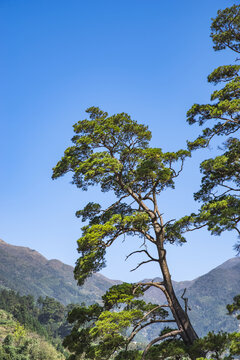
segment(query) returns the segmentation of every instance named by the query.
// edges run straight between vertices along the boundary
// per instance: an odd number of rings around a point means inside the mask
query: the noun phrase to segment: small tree
[[[78,251],[80,255],[75,268],[75,277],[80,285],[93,273],[102,269],[105,265],[104,255],[106,251],[119,237],[127,235],[136,236],[143,241],[136,241],[136,250],[127,256],[141,253],[146,255],[146,260],[139,263],[135,268],[153,261],[159,265],[163,278],[163,282],[154,282],[120,285],[109,290],[104,299],[104,306],[96,319],[96,314],[91,310],[91,316],[85,311],[79,310],[79,321],[85,324],[91,322],[88,334],[92,336],[93,343],[97,338],[100,344],[107,343],[106,334],[110,343],[109,348],[114,352],[120,344],[126,346],[141,329],[154,323],[175,322],[178,327],[167,334],[162,335],[152,341],[148,347],[165,338],[179,336],[183,339],[184,343],[190,345],[198,338],[190,322],[187,314],[180,304],[174,291],[167,263],[165,244],[183,244],[185,240],[183,233],[186,229],[173,220],[164,221],[159,204],[159,197],[164,190],[174,187],[175,180],[182,171],[185,159],[190,156],[190,152],[185,150],[163,153],[160,148],[152,148],[148,145],[152,135],[147,127],[132,120],[128,114],[123,113],[110,116],[95,106],[86,110],[91,118],[80,121],[74,125],[75,135],[72,140],[74,145],[66,150],[63,157],[54,168],[53,179],[63,175],[70,171],[73,172],[73,182],[79,189],[86,190],[92,186],[100,186],[103,192],[113,192],[117,200],[104,210],[100,204],[91,202],[86,205],[83,210],[77,211],[76,215],[89,223],[82,228],[82,235],[78,242]],[[151,287],[156,287],[164,293],[167,304],[157,305],[148,305],[136,299]],[[118,333],[132,325],[134,330],[129,336],[121,337]],[[115,314],[109,310],[124,305],[124,312]],[[170,320],[162,307],[167,307],[172,315]],[[152,244],[155,249],[155,254],[150,253],[148,244]],[[97,351],[95,346],[95,356]],[[84,328],[84,337],[86,332]]]

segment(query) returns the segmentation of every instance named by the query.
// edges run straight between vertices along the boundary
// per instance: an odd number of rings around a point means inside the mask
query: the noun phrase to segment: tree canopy
[[[159,265],[163,279],[160,283],[153,280],[145,283],[123,284],[112,287],[104,296],[102,305],[81,306],[73,309],[68,318],[74,324],[72,332],[65,340],[65,344],[73,352],[72,359],[82,354],[89,359],[149,359],[161,349],[164,354],[166,341],[172,344],[176,357],[187,352],[193,358],[204,356],[209,352],[213,354],[211,344],[215,344],[216,354],[212,357],[218,359],[231,339],[225,334],[210,334],[204,343],[199,340],[190,322],[187,312],[187,299],[183,298],[185,302],[185,309],[179,302],[175,294],[167,261],[166,244],[182,244],[186,241],[184,233],[206,226],[214,234],[220,235],[225,230],[235,230],[239,233],[240,208],[239,189],[239,152],[240,144],[237,135],[240,127],[239,108],[240,79],[239,75],[240,65],[233,64],[218,67],[208,77],[209,82],[218,85],[218,89],[214,91],[209,104],[194,104],[187,114],[189,124],[197,123],[204,127],[201,135],[196,139],[188,143],[188,150],[180,150],[176,152],[164,152],[159,148],[150,147],[151,133],[147,126],[138,123],[125,113],[110,115],[97,107],[92,107],[86,110],[90,118],[81,120],[73,126],[75,134],[72,139],[73,145],[66,149],[62,158],[53,170],[53,180],[69,172],[73,174],[72,183],[85,192],[94,186],[99,187],[104,192],[113,192],[116,201],[108,205],[90,202],[75,214],[87,225],[82,227],[82,234],[78,241],[79,256],[74,272],[80,286],[90,276],[104,267],[106,250],[119,238],[124,236],[137,237],[136,248],[128,257],[138,254],[144,254],[147,259],[138,263],[133,270],[149,262],[155,262]],[[161,193],[168,188],[174,189],[175,181],[183,170],[184,161],[191,156],[192,150],[208,146],[212,138],[219,135],[225,136],[224,151],[220,156],[206,160],[201,164],[202,180],[201,188],[195,195],[195,199],[203,202],[200,211],[177,220],[163,217],[160,205]],[[240,5],[235,5],[224,10],[219,10],[216,18],[212,20],[211,34],[215,50],[230,49],[238,53],[240,49],[239,41]],[[136,349],[131,348],[131,342],[140,330],[157,323],[174,323],[174,328],[168,327],[149,343],[141,355]],[[161,305],[145,303],[142,298],[146,290],[154,286],[164,293],[167,302]],[[158,344],[163,339],[165,343]]]
[[[208,82],[218,86],[218,89],[213,92],[211,96],[211,103],[205,104],[194,104],[187,114],[187,120],[191,125],[197,123],[204,128],[201,135],[194,141],[188,143],[189,149],[194,149],[207,146],[214,136],[222,136],[225,142],[221,145],[222,150],[221,154],[213,158],[208,159],[202,162],[200,169],[203,176],[200,190],[194,196],[195,200],[202,202],[203,204],[198,214],[193,214],[189,219],[193,226],[207,226],[210,231],[215,235],[219,235],[226,230],[235,230],[240,237],[239,223],[240,219],[240,143],[239,139],[240,121],[240,65],[236,64],[218,66],[208,77]],[[214,49],[217,51],[228,49],[238,54],[240,51],[240,5],[233,5],[235,6],[218,11],[217,17],[212,22],[211,31],[211,36],[214,43]],[[239,251],[239,243],[237,243],[235,248]],[[240,61],[237,57],[236,61]]]
[[[86,110],[90,118],[82,120],[74,125],[74,130],[76,134],[72,139],[74,145],[66,149],[63,157],[54,168],[53,177],[54,179],[70,171],[73,172],[73,184],[85,191],[95,185],[99,186],[103,192],[113,192],[116,198],[115,202],[104,208],[101,204],[89,202],[82,210],[77,211],[76,215],[88,224],[82,228],[82,235],[78,241],[78,250],[80,255],[75,268],[75,276],[80,285],[94,272],[101,270],[105,265],[105,252],[119,237],[128,235],[132,237],[137,236],[136,249],[128,257],[141,253],[145,255],[147,259],[137,264],[135,269],[149,262],[155,262],[159,264],[163,278],[163,283],[154,282],[125,286],[126,293],[115,305],[119,303],[132,307],[128,310],[126,308],[117,315],[105,308],[96,324],[101,327],[105,324],[106,328],[113,325],[121,332],[124,326],[128,328],[132,325],[138,333],[143,327],[159,322],[176,322],[178,328],[172,333],[164,334],[164,338],[172,336],[180,335],[186,343],[191,343],[198,337],[190,324],[188,316],[179,303],[174,292],[166,258],[165,243],[182,243],[186,241],[184,235],[187,229],[170,218],[165,221],[158,205],[158,198],[165,189],[174,187],[175,181],[183,169],[184,160],[191,155],[188,150],[180,150],[176,152],[164,152],[159,148],[150,147],[151,133],[146,125],[139,124],[126,113],[117,114],[110,116],[95,106]],[[142,292],[153,286],[159,288],[164,294],[173,317],[168,319],[162,318],[164,311],[158,306],[141,302],[130,301],[129,297],[136,297],[136,289],[140,288]],[[98,334],[101,339],[99,346],[104,337],[103,332],[97,330],[94,326],[90,334]],[[116,351],[114,339],[117,334],[111,329],[109,338],[114,346],[112,350]],[[116,297],[123,293],[120,285],[113,289]],[[155,246],[155,252],[151,253],[148,247],[150,243]],[[163,338],[154,339],[153,344]],[[125,346],[128,341],[126,336],[124,342]],[[119,320],[120,315],[123,321]]]

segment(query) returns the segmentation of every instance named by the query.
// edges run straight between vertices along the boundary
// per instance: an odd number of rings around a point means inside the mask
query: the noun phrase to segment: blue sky
[[[207,103],[213,87],[206,82],[207,75],[217,66],[233,62],[235,58],[230,52],[213,52],[210,36],[210,24],[218,9],[233,5],[232,1],[216,0],[196,2],[188,0],[167,2],[159,0],[118,0],[114,1],[100,0],[74,0],[28,1],[0,0],[1,55],[0,60],[1,82],[0,86],[1,174],[0,180],[1,196],[1,225],[0,238],[11,244],[26,246],[37,250],[49,259],[56,258],[73,266],[77,258],[76,241],[80,236],[81,223],[74,215],[76,210],[81,209],[87,202],[98,198],[105,202],[107,197],[94,190],[83,193],[70,184],[70,176],[55,181],[51,180],[52,168],[61,157],[73,134],[71,125],[85,117],[84,110],[90,106],[98,106],[110,113],[127,112],[135,119],[148,125],[153,134],[152,145],[167,151],[174,151],[186,147],[186,139],[192,139],[201,131],[196,127],[190,127],[186,122],[186,112],[194,102]],[[191,279],[208,271],[234,255],[232,247],[236,238],[234,233],[225,234],[220,238],[211,236],[205,230],[193,233],[188,238],[188,243],[181,248],[170,246],[169,251],[169,264],[173,279],[178,280]],[[192,193],[198,190],[200,181],[199,163],[203,159],[214,155],[214,143],[209,150],[196,152],[186,164],[185,170],[174,191],[165,193],[160,203],[167,218],[174,218],[196,210],[198,205],[193,200]],[[129,275],[129,269],[135,265],[133,261],[124,262],[124,256],[135,247],[130,239],[123,244],[120,240],[109,252],[107,258],[107,266],[102,273],[111,278],[131,281],[159,276],[159,268],[149,265]]]

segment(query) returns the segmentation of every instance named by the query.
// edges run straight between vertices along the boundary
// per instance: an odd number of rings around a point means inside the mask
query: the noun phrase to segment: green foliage
[[[207,146],[212,138],[216,135],[227,136],[227,140],[223,146],[225,150],[221,155],[214,158],[203,161],[200,168],[203,175],[202,179],[201,188],[194,196],[196,200],[204,202],[198,214],[193,214],[187,220],[187,228],[191,227],[196,228],[206,226],[215,235],[219,235],[224,231],[235,230],[240,237],[239,223],[240,219],[240,200],[239,196],[240,176],[240,144],[239,137],[230,137],[233,133],[238,135],[240,127],[240,78],[239,73],[240,69],[240,65],[226,65],[216,68],[208,77],[208,82],[224,86],[213,92],[211,96],[212,104],[194,104],[187,114],[187,119],[190,124],[198,123],[201,126],[214,120],[212,127],[208,127],[204,128],[201,135],[194,141],[188,143],[189,149],[194,149]],[[239,54],[240,48],[240,5],[234,5],[223,10],[219,10],[216,18],[212,20],[211,34],[214,44],[214,49],[218,51],[228,48]],[[238,253],[240,250],[240,243],[236,243],[236,249]]]
[[[240,307],[240,295],[238,295],[234,297],[233,302],[232,304],[228,304],[227,307],[228,313],[231,315],[235,314],[237,315],[237,319],[239,319],[240,321],[240,313],[239,315]]]
[[[201,172],[203,173],[201,189],[195,195],[195,199],[203,201],[204,204],[201,208],[200,214],[196,218],[197,223],[206,223],[210,231],[215,235],[219,235],[226,230],[238,230],[238,225],[240,218],[240,201],[239,197],[240,177],[240,144],[239,140],[230,138],[225,145],[227,151],[223,154],[212,159],[205,160],[201,165]]]
[[[221,359],[225,358],[226,352],[229,348],[230,344],[229,334],[221,332],[220,332],[216,334],[214,332],[210,332],[207,336],[196,341],[190,349],[188,350],[191,355],[195,358],[196,358],[198,353],[199,353],[199,349],[203,350],[206,354],[206,355],[209,354],[212,359],[220,360]]]
[[[234,357],[239,356],[240,354],[240,334],[239,332],[235,332],[230,334],[229,333],[230,344],[229,351],[230,349],[230,354]]]
[[[44,298],[40,297],[36,303],[34,299],[31,295],[21,296],[13,291],[3,290],[0,293],[0,308],[5,310],[12,314],[17,321],[16,327],[13,334],[15,342],[20,344],[25,338],[26,331],[34,331],[51,343],[60,351],[64,353],[64,349],[62,345],[62,339],[71,332],[71,326],[67,320],[67,313],[72,309],[73,305],[71,304],[66,307],[54,299],[48,297]]]
[[[214,48],[216,51],[228,48],[236,52],[240,53],[239,37],[240,29],[240,13],[239,15],[240,5],[233,5],[232,7],[222,10],[218,10],[216,18],[212,20],[211,31],[212,29],[211,36],[214,43]]]
[[[11,314],[7,313],[1,309],[0,311],[1,324],[0,331],[0,360],[50,360],[63,360],[64,356],[60,353],[49,343],[34,332],[29,332],[26,328],[15,321]]]
[[[90,114],[90,120],[84,120],[80,121],[74,125],[74,130],[76,134],[72,139],[74,146],[67,149],[64,156],[54,169],[53,178],[57,178],[70,170],[74,171],[73,181],[76,185],[84,190],[89,186],[100,183],[102,189],[109,189],[109,182],[116,192],[120,190],[113,178],[115,173],[121,171],[123,162],[131,168],[132,164],[134,168],[138,159],[138,155],[131,144],[135,143],[137,148],[141,153],[141,149],[145,149],[151,137],[151,135],[146,126],[138,124],[130,119],[130,116],[124,113],[115,115],[108,117],[108,114],[97,108],[92,107],[85,111]],[[122,155],[117,158],[113,156],[107,151],[101,151],[101,148],[110,149],[113,155],[117,153]],[[131,180],[129,175],[128,180]]]
[[[149,351],[146,357],[146,360],[160,360],[169,359],[173,360],[186,359],[196,359],[201,360],[205,359],[224,360],[232,360],[236,356],[240,354],[240,333],[230,333],[230,334],[222,332],[217,333],[209,332],[208,335],[195,341],[193,345],[189,346],[185,345],[182,340],[178,339],[169,339],[164,341],[160,344],[154,345]],[[198,355],[201,351],[205,353],[205,357],[199,357]]]
[[[19,344],[13,341],[9,342],[9,336],[5,338],[2,346],[0,348],[0,360],[34,360],[38,359],[45,360],[61,360],[65,359],[50,345],[39,338],[31,338],[29,337],[25,339]]]
[[[116,360],[141,360],[142,356],[142,352],[138,350],[123,350],[113,359]]]
[[[152,347],[147,355],[146,359],[149,360],[157,360],[170,359],[174,360],[185,358],[185,359],[189,357],[188,351],[186,347],[183,342],[179,339],[170,339],[163,341],[161,344],[155,345]]]
[[[64,320],[65,316],[65,309],[64,305],[63,305],[54,299],[47,296],[44,300],[41,296],[38,300],[38,304],[40,305],[40,313],[38,317],[40,323],[45,324],[52,322],[60,322]]]
[[[95,304],[88,307],[84,306],[76,306],[69,314],[69,321],[74,324],[71,334],[64,339],[64,345],[73,353],[71,359],[77,359],[79,355],[83,355],[88,359],[101,359],[110,357],[114,353],[117,359],[127,358],[139,359],[140,353],[137,349],[128,348],[130,342],[140,330],[149,324],[164,321],[168,316],[168,312],[162,307],[158,305],[146,302],[138,298],[143,295],[142,289],[131,284],[124,283],[112,287],[103,297],[103,306]]]
[[[39,309],[37,307],[35,303],[34,298],[30,295],[21,296],[17,293],[12,290],[4,290],[4,289],[0,291],[0,308],[12,314],[17,321],[21,324],[25,326],[29,329],[37,332],[41,335],[47,337],[47,332],[38,320]]]
[[[75,277],[80,285],[93,273],[102,269],[105,265],[105,257],[106,249],[119,237],[125,234],[151,238],[151,232],[153,217],[144,206],[139,205],[138,197],[140,196],[141,201],[146,200],[154,193],[154,197],[168,187],[174,188],[174,181],[181,171],[183,163],[186,157],[190,156],[190,152],[183,150],[173,153],[163,153],[161,149],[148,147],[151,134],[146,126],[139,124],[124,113],[111,116],[97,108],[91,107],[86,112],[90,114],[90,120],[85,119],[74,125],[75,135],[72,140],[74,145],[66,150],[62,159],[55,167],[53,173],[53,180],[69,171],[73,171],[73,183],[83,190],[87,190],[89,186],[100,185],[103,191],[113,191],[119,200],[104,211],[99,203],[88,203],[83,210],[77,211],[76,215],[84,221],[88,221],[88,225],[82,227],[82,235],[78,242],[78,251],[80,255],[75,268]],[[185,242],[184,238],[179,235],[172,236],[166,227],[165,240],[172,243],[176,241]],[[121,200],[132,196],[137,203],[135,208]],[[180,166],[175,165],[180,161]]]
[[[26,331],[24,327],[25,326],[19,325],[21,324],[17,322],[16,326],[14,330],[13,336],[15,341],[18,343],[22,342],[25,339],[26,335]]]
[[[240,124],[239,118],[240,102],[239,96],[240,94],[240,79],[239,75],[240,65],[225,65],[217,68],[208,76],[208,81],[216,85],[222,83],[226,84],[222,88],[213,92],[211,98],[212,104],[194,104],[187,114],[187,121],[191,124],[197,123],[201,126],[210,120],[214,120],[216,121],[212,127],[208,127],[204,129],[201,136],[194,141],[188,143],[190,149],[194,149],[208,145],[209,142],[214,135],[229,135],[239,130]],[[216,51],[228,48],[238,53],[240,49],[240,25],[240,5],[233,5],[233,6],[224,10],[219,10],[216,18],[212,22],[211,31],[211,36],[215,45],[214,48]]]

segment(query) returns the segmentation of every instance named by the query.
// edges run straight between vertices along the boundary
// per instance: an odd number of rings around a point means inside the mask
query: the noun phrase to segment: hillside
[[[188,313],[194,327],[199,335],[202,336],[206,335],[210,330],[219,331],[221,330],[229,332],[238,330],[239,322],[234,318],[228,315],[227,316],[226,305],[232,302],[233,298],[236,294],[240,294],[240,258],[236,257],[229,260],[206,274],[191,281],[173,282],[176,293],[181,302],[181,296],[186,287],[186,292],[184,296],[188,298],[188,305],[190,309]],[[151,288],[146,294],[145,299],[152,302],[160,303],[165,300],[163,294],[157,288]]]
[[[232,317],[226,314],[226,304],[231,303],[235,295],[240,293],[240,258],[232,258],[211,271],[195,280],[193,284],[188,287],[186,295],[189,299],[189,305],[191,309],[189,315],[193,323],[196,327],[200,336],[205,335],[210,330],[218,331],[223,330],[229,332],[238,330],[239,322]]]
[[[93,303],[100,300],[103,293],[111,286],[119,282],[108,279],[100,274],[96,274],[90,279],[80,289],[77,285],[73,275],[73,267],[65,264],[58,260],[48,260],[36,251],[25,247],[15,246],[8,244],[0,239],[0,286],[15,290],[22,294],[32,294],[34,297],[45,296],[53,297],[64,304],[85,302],[87,304]]]
[[[36,297],[43,296],[47,296],[52,297],[66,305],[72,302],[79,303],[84,302],[88,304],[100,301],[103,293],[111,286],[121,282],[106,278],[100,274],[96,274],[86,282],[84,286],[78,287],[73,276],[73,267],[62,263],[58,260],[48,260],[36,251],[28,248],[10,245],[0,239],[0,286],[9,288],[19,292],[21,294],[31,294]],[[190,281],[173,282],[176,292],[180,298],[185,288],[187,289],[185,296],[189,301],[189,315],[199,335],[203,336],[209,331],[214,330],[233,331],[238,329],[238,322],[232,317],[226,315],[226,304],[231,303],[234,296],[240,292],[240,258],[232,258],[206,274]],[[155,288],[151,288],[146,292],[145,299],[154,303],[160,303],[165,300],[161,292]]]
[[[38,359],[45,360],[64,360],[65,358],[62,354],[57,351],[53,346],[44,339],[37,334],[26,330],[20,325],[15,320],[12,315],[0,309],[0,359],[23,359],[34,360]]]

